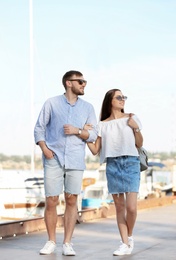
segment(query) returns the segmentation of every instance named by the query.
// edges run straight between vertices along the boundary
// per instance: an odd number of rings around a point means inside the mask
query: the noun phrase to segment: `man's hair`
[[[73,70],[66,72],[63,77],[62,79],[62,83],[65,89],[66,89],[66,81],[70,79],[72,79],[70,78],[74,75],[79,76],[83,76],[83,74],[81,72]]]

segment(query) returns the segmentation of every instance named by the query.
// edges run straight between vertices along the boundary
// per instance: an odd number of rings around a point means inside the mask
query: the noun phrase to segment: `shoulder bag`
[[[148,166],[148,154],[145,148],[144,150],[144,147],[140,147],[142,148],[137,148],[139,154],[140,166],[140,171],[142,171],[147,170]],[[130,117],[134,114],[130,113],[129,116]]]
[[[137,148],[138,150],[140,162],[140,171],[142,171],[147,170],[148,166],[148,155],[146,150],[142,147],[141,148]]]

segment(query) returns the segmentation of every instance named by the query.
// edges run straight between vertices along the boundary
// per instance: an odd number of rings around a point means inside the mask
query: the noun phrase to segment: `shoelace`
[[[73,247],[72,249],[73,244],[71,243],[65,243],[66,247],[67,247],[72,251],[73,251]]]
[[[44,247],[44,249],[48,249],[50,246],[52,242],[53,246],[55,244],[51,241],[48,241]]]
[[[120,240],[120,244],[122,244],[118,247],[120,248],[124,246],[123,242]],[[133,241],[133,239],[129,240],[132,241]]]
[[[119,249],[129,247],[126,245],[122,243],[124,242],[119,241],[121,242],[121,246],[120,244]]]

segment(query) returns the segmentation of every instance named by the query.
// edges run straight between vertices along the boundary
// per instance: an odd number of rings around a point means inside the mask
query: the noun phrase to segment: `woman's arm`
[[[101,146],[101,137],[98,136],[95,142],[96,143],[89,143],[91,142],[87,143],[87,144],[89,148],[93,155],[97,155],[99,153]]]
[[[143,137],[141,133],[138,125],[134,119],[132,118],[132,114],[130,114],[128,122],[128,124],[133,130],[135,138],[135,144],[137,148],[138,148],[142,147],[143,143]]]
[[[135,138],[135,143],[137,148],[138,148],[142,147],[143,143],[143,137],[139,129],[137,128],[138,129],[133,129],[134,134]]]
[[[87,144],[89,148],[93,155],[97,155],[99,153],[101,146],[101,137],[98,136],[95,142],[94,143],[90,142],[87,142]],[[90,124],[85,124],[83,129],[86,130],[90,130],[92,129],[92,125]]]

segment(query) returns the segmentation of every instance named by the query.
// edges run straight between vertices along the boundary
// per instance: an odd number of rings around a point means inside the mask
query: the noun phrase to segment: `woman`
[[[114,251],[113,255],[130,255],[134,247],[133,232],[137,214],[137,197],[139,189],[140,179],[140,162],[137,148],[141,147],[143,143],[143,138],[140,130],[142,125],[136,115],[124,113],[124,107],[127,97],[122,94],[121,90],[117,89],[113,89],[108,91],[105,95],[102,105],[101,113],[100,117],[98,137],[95,143],[88,143],[88,147],[94,155],[100,153],[100,164],[107,162],[106,163],[106,173],[109,193],[111,193],[115,204],[117,223],[121,238],[121,244],[118,249]],[[86,125],[85,128],[90,129],[92,125]]]

